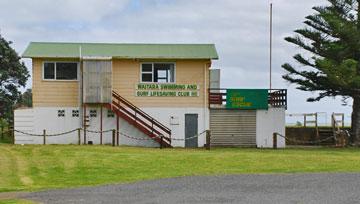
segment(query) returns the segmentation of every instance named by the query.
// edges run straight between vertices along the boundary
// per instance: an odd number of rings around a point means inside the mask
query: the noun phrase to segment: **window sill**
[[[46,79],[42,79],[43,82],[77,82],[80,80],[58,80]]]

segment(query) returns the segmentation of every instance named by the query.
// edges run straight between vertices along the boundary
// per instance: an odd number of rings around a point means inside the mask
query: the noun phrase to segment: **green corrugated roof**
[[[111,57],[116,58],[139,59],[155,59],[159,58],[166,59],[218,59],[217,51],[214,44],[122,44],[100,43],[71,43],[49,42],[31,42],[21,57],[28,58],[79,58],[80,54],[80,46],[81,48],[81,55],[84,57]]]

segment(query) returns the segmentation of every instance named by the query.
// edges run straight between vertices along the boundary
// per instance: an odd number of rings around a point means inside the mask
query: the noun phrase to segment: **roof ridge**
[[[35,58],[33,57],[44,58],[76,58],[80,56],[80,51],[79,47],[82,47],[81,52],[82,55],[91,56],[108,56],[135,59],[159,58],[178,59],[218,59],[218,57],[215,44],[167,44],[133,43],[90,43],[68,42],[31,42],[23,53],[22,57]]]
[[[83,44],[100,45],[216,45],[213,43],[110,43],[92,42],[48,42],[32,41],[29,43],[40,44],[72,44],[76,45]]]

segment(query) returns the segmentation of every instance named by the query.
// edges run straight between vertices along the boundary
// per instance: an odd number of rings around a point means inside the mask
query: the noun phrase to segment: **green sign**
[[[263,109],[267,110],[268,108],[268,90],[266,89],[227,89],[226,98],[226,108],[233,109],[245,109],[250,110]]]
[[[135,96],[142,97],[198,97],[199,95],[199,85],[195,84],[159,84],[151,83],[147,84],[141,83],[143,84],[138,84],[136,85],[136,89]]]

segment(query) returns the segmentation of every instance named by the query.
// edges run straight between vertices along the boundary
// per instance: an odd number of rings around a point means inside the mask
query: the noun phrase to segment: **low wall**
[[[286,127],[285,133],[287,138],[288,138],[291,140],[297,140],[306,142],[311,141],[315,141],[316,139],[316,128],[312,127],[307,127],[309,128],[303,127]],[[286,145],[296,145],[296,143],[288,140],[286,141]]]
[[[294,140],[302,141],[307,142],[315,141],[317,140],[316,136],[316,128],[314,127],[286,127],[286,131],[285,131],[287,139],[288,138]],[[295,142],[287,140],[286,143],[286,145],[299,145],[301,144],[296,144]],[[320,127],[318,128],[323,130],[325,129],[332,130],[332,128],[330,127]],[[343,129],[346,130],[350,131],[350,129],[348,128]],[[323,139],[325,138],[321,138],[319,139]]]

